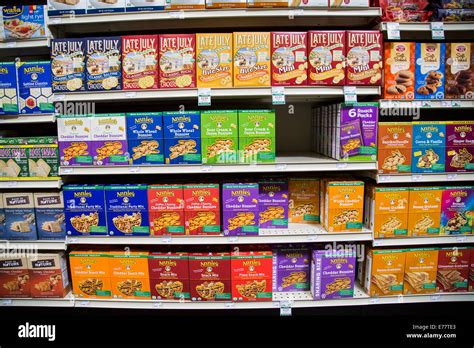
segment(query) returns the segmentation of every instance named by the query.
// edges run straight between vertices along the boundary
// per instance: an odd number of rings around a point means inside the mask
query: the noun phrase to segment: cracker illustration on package
[[[196,87],[196,38],[195,34],[163,34],[159,36],[159,53],[160,88],[192,88]],[[200,69],[206,64],[202,61]]]
[[[125,114],[97,114],[91,118],[92,140],[92,150],[94,165],[127,165],[129,162],[129,157],[127,141],[126,122]]]
[[[275,110],[243,110],[239,112],[239,161],[242,163],[274,162],[276,157],[275,114]]]
[[[232,59],[233,50],[232,39],[232,34],[213,34],[196,34],[196,47],[197,65],[196,63],[197,85],[198,88],[221,88],[232,87],[233,72],[232,71],[233,64]]]
[[[120,37],[109,37],[105,38],[90,38],[86,39],[86,87],[88,91],[103,90],[117,90],[121,89],[122,81],[121,67],[122,59],[121,47],[122,41]]]
[[[123,88],[124,90],[143,89],[158,89],[158,70],[157,66],[158,58],[158,35],[141,35],[139,36],[122,36],[122,62]]]
[[[280,86],[303,85],[307,85],[307,69],[308,69],[306,44],[307,38],[307,32],[271,32],[271,39],[272,79],[272,86]]]
[[[17,63],[18,84],[19,102],[19,113],[26,114],[54,113],[53,97],[51,79],[51,63],[48,61],[40,61],[38,62],[21,62]]]
[[[16,66],[14,62],[0,62],[0,115],[11,114],[18,114],[18,105],[17,82]]]
[[[0,138],[0,177],[10,177],[14,178],[27,177],[29,176],[28,165],[28,150],[27,139],[21,138]]]
[[[210,110],[201,112],[202,156],[202,162],[211,164],[238,163],[238,115],[237,111],[227,110]]]
[[[51,58],[52,80],[52,87],[53,93],[57,92],[62,93],[66,92],[85,91],[85,73],[84,69],[85,49],[85,39],[53,39],[51,42]]]
[[[56,137],[35,137],[28,139],[27,151],[29,176],[32,177],[58,177],[59,171],[59,157],[58,146]]]
[[[38,239],[37,236],[36,221],[34,207],[33,193],[3,193],[3,201],[5,216],[5,230],[7,239],[16,240],[34,240]]]
[[[185,233],[184,220],[184,202],[183,189],[182,185],[152,185],[148,187],[148,196],[149,220],[151,235],[181,235]]]
[[[62,192],[34,192],[35,213],[37,225],[38,237],[41,240],[55,239],[57,240],[65,238],[66,234],[64,206],[63,196]]]
[[[346,77],[348,85],[381,85],[383,63],[382,58],[383,52],[382,33],[378,31],[347,31],[347,43],[346,47],[347,51],[347,73]]]
[[[419,172],[445,172],[446,127],[444,122],[437,122],[431,121],[429,122],[413,122],[412,172],[416,173]]]
[[[2,6],[4,36],[6,40],[25,40],[30,39],[45,38],[47,33],[45,22],[46,17],[45,12],[45,6],[39,5],[26,5],[24,6]]]
[[[128,113],[126,116],[128,150],[130,154],[131,163],[136,164],[164,164],[163,129],[163,120],[162,113]]]
[[[60,164],[66,166],[89,165],[93,164],[91,121],[91,117],[87,116],[61,115],[57,118],[58,130],[58,138],[59,148]]]
[[[474,121],[452,121],[450,122],[446,122],[446,172],[469,172],[474,171]]]
[[[259,193],[258,184],[251,184],[227,183],[222,186],[223,214],[223,220],[224,235],[228,236],[241,235],[258,235],[259,227],[258,218],[259,214],[258,197]]]
[[[186,112],[166,112],[163,114],[165,153],[165,164],[178,164],[201,163],[201,135],[200,112],[188,111]]]

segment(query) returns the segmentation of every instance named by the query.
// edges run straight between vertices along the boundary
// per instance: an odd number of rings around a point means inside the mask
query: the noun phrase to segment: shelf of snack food
[[[62,185],[62,181],[59,177],[55,178],[54,177],[48,178],[29,178],[7,177],[0,177],[0,189],[44,189],[59,189]]]
[[[19,114],[14,115],[4,115],[0,116],[0,124],[23,124],[46,123],[52,123],[56,122],[56,116],[53,114],[39,114],[33,115],[23,114],[25,115]]]
[[[41,251],[44,250],[66,250],[67,246],[64,240],[0,240],[0,247],[5,251],[9,250],[9,249],[28,252],[28,251],[33,252],[37,250]]]
[[[466,235],[460,234],[458,235],[434,236],[399,238],[386,238],[374,239],[373,245],[378,247],[389,246],[421,246],[425,245],[456,244],[470,244],[474,243],[474,235]]]
[[[459,99],[455,100],[398,100],[384,99],[379,101],[379,105],[380,109],[391,109],[402,108],[409,109],[413,108],[432,109],[446,109],[451,108],[455,109],[460,108],[474,108],[474,100]],[[407,116],[411,116],[408,113]]]

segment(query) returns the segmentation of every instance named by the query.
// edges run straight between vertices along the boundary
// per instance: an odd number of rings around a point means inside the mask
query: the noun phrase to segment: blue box
[[[0,61],[0,115],[13,114],[18,114],[18,102],[17,79],[16,66],[14,62],[10,62],[2,63]]]
[[[436,173],[445,171],[446,145],[446,125],[442,122],[436,122],[413,122],[413,131],[412,160],[412,173]]]
[[[86,43],[85,39],[74,38],[72,39],[55,39],[51,40],[51,57],[52,85],[53,93],[58,92],[60,93],[71,92],[85,91],[85,49]]]
[[[164,138],[165,154],[165,164],[201,164],[202,160],[201,151],[201,138],[175,139],[168,139]]]
[[[165,112],[163,115],[164,131],[165,153],[165,164],[201,164],[201,133],[200,112],[196,111],[189,111],[187,112]]]
[[[88,91],[107,90],[121,90],[122,86],[122,41],[121,37],[100,37],[98,38],[87,38],[85,47],[86,81],[86,88]]]
[[[149,236],[150,232],[148,216],[148,206],[147,185],[113,185],[105,187],[105,193],[107,209],[108,234],[112,236]]]
[[[25,40],[42,38],[46,38],[45,12],[45,6],[41,5],[26,5],[24,6],[2,6],[3,18],[3,23],[5,40]],[[25,30],[20,30],[21,27]]]
[[[64,211],[64,204],[62,192],[34,192],[34,197],[36,221],[37,225],[38,239],[43,240],[64,240],[66,235],[66,231]]]
[[[66,232],[68,236],[107,236],[107,225],[105,209],[105,202],[104,187],[99,185],[68,185],[63,188],[65,207]]]
[[[163,118],[162,113],[157,112],[155,113],[129,113],[126,115],[127,133],[127,137],[131,163],[136,165],[147,164],[164,164],[163,124]]]
[[[5,234],[6,239],[15,240],[37,240],[37,234],[35,216],[33,193],[3,193],[3,201],[5,216]]]
[[[17,69],[19,102],[19,113],[24,114],[54,113],[54,108],[51,78],[51,63],[48,61],[40,61],[36,62],[22,62],[17,65]]]
[[[416,43],[416,51],[415,58],[416,62],[415,67],[415,99],[443,99],[445,94],[445,65],[446,47],[445,43]]]

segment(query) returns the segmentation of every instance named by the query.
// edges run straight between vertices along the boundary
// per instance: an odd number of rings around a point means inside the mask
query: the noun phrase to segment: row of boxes
[[[200,112],[196,111],[116,114],[100,114],[85,116],[60,116],[57,121],[58,125],[60,161],[62,166],[100,165],[183,164],[215,164],[275,162],[276,142],[275,135],[276,125],[275,112],[271,110],[214,110]]]
[[[0,41],[9,40],[15,41],[45,38],[48,36],[48,30],[46,24],[46,6],[38,5],[28,5],[26,6],[0,6]]]

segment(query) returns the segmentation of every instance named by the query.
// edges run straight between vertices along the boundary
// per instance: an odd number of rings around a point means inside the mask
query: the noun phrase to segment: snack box
[[[347,41],[346,46],[347,57],[346,76],[346,84],[351,85],[380,86],[382,81],[383,59],[382,61],[383,52],[382,33],[379,31],[347,31],[346,34]]]
[[[59,176],[59,159],[58,142],[57,137],[34,137],[28,139],[27,151],[29,176],[32,177],[42,178],[53,177],[55,178]]]
[[[159,37],[159,72],[160,88],[196,88],[196,34],[161,34]]]
[[[64,298],[70,290],[66,256],[64,252],[59,252],[57,253],[43,253],[28,257],[28,266],[30,281],[31,297],[36,298]]]
[[[52,89],[53,93],[59,93],[85,91],[85,57],[86,41],[83,39],[74,38],[76,39],[55,39],[51,40],[51,58],[52,80]]]
[[[413,137],[412,160],[412,173],[421,173],[444,172],[445,170],[446,132],[446,125],[442,122],[437,122],[432,121],[428,122],[413,122]]]
[[[275,110],[239,110],[238,114],[239,128],[239,161],[242,163],[259,163],[274,162],[276,154],[276,136],[275,129],[276,127]]]
[[[474,189],[470,186],[465,187],[450,187],[444,189],[442,195],[441,218],[441,234],[451,235],[462,234],[472,234],[473,230],[473,220],[472,218],[474,210]]]
[[[148,201],[149,213],[150,235],[184,235],[185,232],[184,201],[183,185],[152,185],[148,187]]]
[[[130,155],[130,164],[164,164],[164,158],[163,124],[163,117],[161,112],[151,112],[149,113],[127,113],[126,117],[127,133],[128,151]]]
[[[40,5],[27,5],[23,6],[2,6],[3,24],[4,31],[3,32],[5,40],[12,40],[16,41],[33,39],[46,38],[48,33],[46,23],[46,6]]]
[[[125,114],[117,113],[115,114],[96,114],[91,118],[92,144],[93,164],[98,166],[107,165],[125,165],[129,164],[129,157],[127,140],[126,119]]]
[[[316,178],[289,178],[289,211],[288,215],[290,223],[297,223],[316,224],[320,222],[320,181]]]
[[[33,193],[12,193],[8,192],[3,194],[3,202],[5,217],[5,233],[8,240],[37,240],[37,232],[34,205]]]
[[[28,165],[28,151],[27,138],[0,138],[0,177],[11,177],[16,178],[29,176]]]
[[[116,13],[125,12],[125,0],[87,0],[87,6],[86,10],[87,14],[96,14],[101,13],[99,14]]]
[[[311,257],[309,249],[299,248],[295,249],[279,249],[273,250],[273,284],[272,288],[273,292],[297,292],[308,291],[310,288],[310,267]]]
[[[222,185],[222,199],[223,221],[223,230],[225,236],[251,235],[255,236],[258,235],[259,229],[259,225],[258,221],[259,217],[259,185],[255,183],[226,183]]]
[[[69,260],[73,293],[76,298],[97,298],[101,299],[110,298],[112,294],[111,281],[110,257],[109,253],[105,251],[87,250],[74,250],[69,253]]]
[[[474,171],[474,121],[450,121],[446,123],[446,172],[469,172]]]
[[[163,113],[163,125],[165,149],[165,164],[201,164],[201,132],[200,113],[195,111],[188,111],[186,112],[167,112]]]
[[[414,99],[415,71],[415,48],[416,44],[413,42],[385,42],[385,49],[384,86],[384,99],[397,99],[410,100]]]
[[[220,199],[219,184],[201,184],[191,185],[183,185],[184,201],[185,223],[185,230],[187,235],[221,235],[220,216]]]
[[[374,249],[370,249],[367,255],[365,278],[365,289],[370,297],[379,296],[390,296],[403,294],[404,286],[404,280],[406,257],[405,250],[401,249],[397,250],[386,249],[380,250]]]
[[[96,38],[87,38],[85,45],[86,83],[86,89],[89,91],[114,90],[120,90],[122,87],[122,41],[121,37],[98,37]]]
[[[272,86],[287,86],[306,85],[308,80],[307,69],[308,69],[307,54],[307,32],[271,32],[272,78]]]
[[[474,99],[474,43],[446,43],[446,55],[445,98],[448,99]]]
[[[30,297],[31,293],[30,286],[30,277],[28,269],[28,262],[26,256],[9,256],[3,253],[0,257],[0,298],[25,298]]]
[[[416,48],[415,83],[415,99],[443,99],[445,95],[445,65],[446,45],[443,43],[416,43]]]
[[[85,115],[86,116],[66,115],[61,115],[57,118],[58,134],[59,156],[61,166],[85,166],[93,164],[93,152],[91,124],[92,117]]]
[[[262,230],[264,228],[273,229],[284,229],[288,228],[288,181],[261,181],[259,184],[258,204],[259,208],[259,226]]]
[[[66,235],[63,193],[61,192],[34,192],[33,194],[34,198],[35,212],[37,227],[38,239],[42,240],[46,240],[50,239],[55,240],[64,240]]]
[[[54,113],[55,109],[53,104],[53,100],[51,76],[51,63],[48,61],[40,61],[36,62],[21,62],[17,63],[18,92],[19,98],[19,113],[24,114]]]
[[[150,281],[151,298],[154,300],[190,300],[189,277],[189,256],[187,253],[157,252],[150,252],[148,258],[148,262]]]
[[[110,279],[112,292],[112,298],[119,299],[151,299],[150,284],[149,277],[148,252],[129,252],[125,253],[123,251],[113,251],[109,252]]]
[[[210,110],[201,112],[201,142],[202,164],[215,164],[238,163],[238,146],[239,142],[238,135],[238,112],[235,110]]]
[[[407,173],[411,172],[412,156],[413,130],[411,122],[385,122],[378,125],[378,171],[380,174],[401,173]]]
[[[16,71],[16,66],[14,62],[0,62],[0,115],[18,114],[19,110],[18,105],[17,76]]]
[[[435,236],[440,234],[441,207],[443,188],[441,187],[410,187],[409,206],[408,225],[409,235],[416,237],[423,236]]]
[[[233,85],[233,43],[232,33],[211,33],[199,34],[196,34],[196,82],[198,88],[231,88]]]
[[[406,260],[405,263],[404,288],[404,294],[428,294],[436,292],[436,282],[438,263],[438,248],[418,248],[416,249],[408,249],[405,253]]]
[[[468,290],[469,269],[470,263],[470,257],[471,249],[464,247],[449,248],[442,248],[439,250],[438,263],[438,267],[436,283],[436,292],[467,292]]]
[[[128,90],[157,89],[159,85],[158,56],[159,44],[158,39],[158,35],[139,35],[135,36],[122,36],[122,71],[123,83],[122,90]]]

